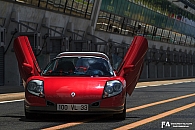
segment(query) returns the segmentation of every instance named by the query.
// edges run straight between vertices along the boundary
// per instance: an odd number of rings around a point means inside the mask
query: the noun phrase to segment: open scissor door
[[[15,54],[18,62],[18,66],[19,68],[20,74],[23,80],[26,81],[29,77],[34,76],[39,76],[41,71],[38,64],[33,51],[32,50],[30,43],[27,36],[21,36],[17,37],[14,41],[14,46],[13,44]]]
[[[144,57],[146,53],[148,48],[148,44],[147,39],[141,36],[136,36],[133,40],[130,47],[127,52],[117,72],[117,75],[120,76],[124,77],[126,81],[127,91],[128,94],[131,95],[138,81],[142,71],[143,67]]]

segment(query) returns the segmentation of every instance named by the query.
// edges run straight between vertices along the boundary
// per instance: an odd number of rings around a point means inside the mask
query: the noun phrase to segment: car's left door
[[[17,37],[14,41],[14,45],[13,43],[14,50],[18,63],[18,65],[21,77],[24,81],[27,81],[28,78],[32,76],[39,76],[41,71],[39,67],[38,63],[35,57],[34,52],[33,52],[29,41],[27,36],[21,36]]]
[[[117,71],[117,75],[120,76],[124,77],[126,81],[126,89],[128,94],[131,95],[138,81],[141,74],[143,68],[144,58],[148,49],[148,43],[147,39],[141,36],[135,36],[131,44],[131,45],[128,50],[118,70]]]

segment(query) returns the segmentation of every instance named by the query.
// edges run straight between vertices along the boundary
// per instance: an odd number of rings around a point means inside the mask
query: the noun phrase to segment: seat
[[[110,74],[107,69],[105,65],[103,63],[97,62],[96,63],[90,64],[90,65],[89,69],[92,70],[96,70],[94,72],[98,70],[99,70],[100,73],[101,71],[101,75],[110,75]]]
[[[97,63],[90,64],[91,69],[94,69],[104,71],[102,72],[106,71],[106,68],[104,64],[103,63],[95,62]]]
[[[56,71],[70,72],[74,72],[75,71],[75,67],[73,63],[70,61],[64,61],[60,63],[59,64],[57,67]]]

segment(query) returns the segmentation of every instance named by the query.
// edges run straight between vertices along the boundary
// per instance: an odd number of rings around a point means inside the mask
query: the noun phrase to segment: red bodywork
[[[46,102],[44,101],[48,101],[53,102],[57,104],[64,104],[62,103],[71,104],[89,104],[93,103],[97,101],[101,101],[101,107],[108,107],[121,106],[124,104],[125,96],[125,91],[124,91],[119,95],[116,96],[112,98],[102,99],[103,92],[106,81],[113,80],[119,80],[124,83],[124,79],[120,77],[109,77],[111,78],[105,77],[73,77],[75,78],[69,77],[40,77],[34,76],[28,79],[30,80],[35,79],[39,79],[44,81],[44,90],[45,96],[43,100],[41,100],[35,96],[27,92],[26,94],[26,98],[29,105],[44,106],[46,106]],[[71,92],[75,92],[76,96],[73,98],[70,96]]]
[[[44,97],[35,96],[30,93],[25,89],[26,106],[32,106],[41,107],[48,106],[47,101],[56,104],[92,104],[95,102],[100,102],[100,108],[114,108],[123,106],[125,102],[126,94],[127,92],[130,96],[133,91],[140,76],[143,64],[144,58],[148,48],[148,44],[145,38],[140,36],[136,36],[133,41],[116,74],[116,76],[108,77],[62,77],[58,76],[52,77],[41,76],[39,67],[27,37],[25,36],[20,36],[14,40],[14,50],[18,61],[18,65],[20,72],[22,78],[27,85],[29,81],[36,79],[37,80],[42,80],[44,83]],[[102,98],[103,93],[106,82],[112,80],[119,80],[124,86],[123,91],[119,94],[115,96],[108,98]],[[70,95],[71,92],[75,92],[76,95],[73,99]]]
[[[21,76],[24,81],[27,81],[28,78],[32,76],[39,76],[41,71],[39,67],[33,52],[29,41],[28,38],[29,37],[22,36],[17,38],[16,38],[14,42],[14,47],[13,45],[15,53],[18,63],[18,65],[20,73]]]
[[[125,78],[125,79],[127,83],[127,92],[130,96],[131,95],[138,81],[142,71],[143,67],[144,57],[147,51],[148,47],[148,43],[146,39],[140,36],[136,36],[138,37],[135,37],[130,47],[127,52],[127,53],[122,62],[118,71],[117,75]]]

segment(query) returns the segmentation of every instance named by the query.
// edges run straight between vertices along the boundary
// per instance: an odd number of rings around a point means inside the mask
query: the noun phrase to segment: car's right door
[[[27,81],[28,78],[32,76],[39,76],[41,71],[40,69],[37,61],[32,50],[30,43],[27,36],[21,36],[17,37],[14,41],[14,46],[13,44],[15,54],[18,62],[18,65],[20,73],[21,76],[24,81]]]

